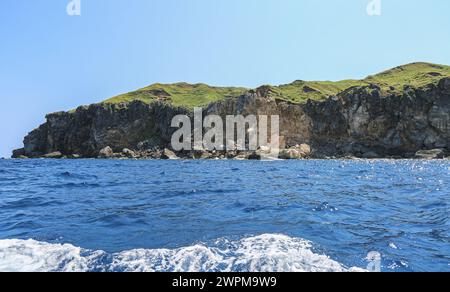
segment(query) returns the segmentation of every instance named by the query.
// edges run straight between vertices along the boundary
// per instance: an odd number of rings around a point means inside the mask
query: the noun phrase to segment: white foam
[[[0,240],[0,271],[5,272],[35,272],[58,271],[72,272],[79,271],[89,271],[88,267],[89,257],[85,257],[81,256],[81,249],[68,244],[61,245],[45,243],[32,240]]]
[[[342,265],[326,256],[315,253],[311,250],[311,243],[303,239],[273,234],[266,234],[258,236],[245,238],[237,241],[222,239],[209,246],[204,243],[177,249],[137,249],[109,255],[102,251],[90,251],[67,244],[52,244],[29,240],[0,240],[0,271],[105,271],[139,271],[144,272],[165,271],[188,272],[211,271],[240,271],[263,272],[286,272],[329,271],[333,272],[362,271],[362,269],[354,268],[347,269]]]

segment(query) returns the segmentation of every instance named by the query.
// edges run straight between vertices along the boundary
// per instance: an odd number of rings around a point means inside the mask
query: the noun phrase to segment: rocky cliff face
[[[348,154],[359,156],[379,156],[383,157],[392,156],[413,157],[417,151],[436,148],[448,151],[450,147],[450,78],[444,78],[436,85],[432,84],[420,89],[405,87],[403,95],[395,95],[383,96],[377,86],[351,88],[330,99],[323,103],[308,103],[306,110],[313,122],[312,135],[316,150],[327,155],[336,155],[340,156]]]
[[[100,150],[108,146],[114,151],[120,152],[125,148],[135,149],[141,141],[147,140],[148,147],[159,145],[164,146],[169,144],[173,129],[170,126],[171,120],[175,115],[188,113],[185,109],[172,107],[162,103],[157,102],[150,105],[138,101],[125,104],[112,105],[98,104],[78,108],[73,112],[60,112],[47,115],[45,123],[27,135],[24,140],[24,148],[13,151],[13,156],[40,157],[50,153],[60,152],[64,155],[78,155],[82,157],[97,157]]]
[[[283,138],[283,146],[288,148],[300,144],[311,144],[313,157],[338,157],[353,156],[369,158],[384,157],[414,157],[417,151],[423,150],[440,149],[444,154],[450,151],[450,78],[442,78],[438,84],[433,84],[417,89],[405,87],[402,94],[383,94],[381,89],[375,85],[350,88],[324,101],[309,101],[305,104],[297,104],[271,98],[268,87],[262,87],[254,91],[250,91],[236,98],[212,103],[204,109],[204,114],[233,115],[239,114],[280,115],[280,134]],[[112,105],[102,104],[80,107],[75,112],[61,112],[48,115],[46,123],[30,133],[24,140],[24,149],[14,150],[13,157],[41,157],[47,154],[58,153],[65,156],[84,157],[97,157],[102,149],[110,145],[113,152],[120,152],[124,149],[138,151],[159,148],[169,148],[172,134],[176,129],[170,127],[172,118],[179,114],[193,115],[189,110],[172,106],[163,102],[146,103],[134,101],[130,103]]]

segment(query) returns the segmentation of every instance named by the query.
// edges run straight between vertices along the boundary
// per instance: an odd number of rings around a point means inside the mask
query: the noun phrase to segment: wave
[[[137,249],[111,254],[101,251],[88,250],[68,244],[53,244],[31,240],[20,240],[16,239],[0,240],[0,271],[7,272],[19,271],[28,272],[50,272],[54,271],[69,272],[87,272],[91,271],[120,272],[211,272],[219,271],[228,272],[337,272],[365,271],[358,268],[347,268],[325,255],[321,255],[313,252],[311,242],[298,238],[275,234],[265,234],[260,236],[250,237],[234,241],[226,239],[220,239],[209,245],[205,244],[199,244],[176,249]]]

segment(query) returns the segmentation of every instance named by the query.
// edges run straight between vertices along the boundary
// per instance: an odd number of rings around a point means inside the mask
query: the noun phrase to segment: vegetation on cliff
[[[417,88],[436,83],[441,79],[445,77],[450,77],[450,66],[432,64],[428,63],[413,63],[394,68],[375,75],[368,76],[367,78],[360,80],[324,81],[305,81],[297,80],[292,83],[278,86],[267,85],[260,88],[263,89],[265,95],[278,99],[289,101],[295,103],[304,103],[308,100],[323,100],[330,96],[336,95],[341,92],[352,87],[359,86],[366,86],[372,84],[379,86],[384,94],[401,94],[406,86]],[[148,103],[155,101],[165,101],[175,106],[191,108],[198,106],[204,106],[212,102],[230,98],[234,98],[250,90],[249,89],[237,87],[215,87],[204,84],[190,84],[186,83],[164,84],[157,83],[144,88],[108,99],[103,103],[113,104],[138,100]]]
[[[176,106],[188,107],[203,106],[216,101],[228,98],[233,98],[245,93],[249,89],[234,87],[214,87],[203,84],[190,84],[186,83],[164,84],[157,83],[141,89],[114,97],[105,101],[105,103],[117,103],[128,102],[138,100],[145,102],[160,101],[166,101]]]

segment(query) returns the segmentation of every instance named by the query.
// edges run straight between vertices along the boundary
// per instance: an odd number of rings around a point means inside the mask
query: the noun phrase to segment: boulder
[[[113,155],[109,158],[118,159],[123,159],[128,158],[121,152],[119,153],[113,153]]]
[[[434,149],[432,150],[421,150],[416,153],[415,158],[420,159],[443,159],[445,155],[444,151],[441,149]]]
[[[301,144],[299,148],[300,152],[301,150],[302,155],[306,156],[304,157],[309,157],[311,154],[311,147],[307,144]]]
[[[176,160],[180,158],[172,151],[166,148],[163,152],[161,156],[162,159]]]
[[[311,155],[311,148],[309,145],[305,144],[300,144],[302,145],[297,145],[288,149],[282,150],[279,155],[281,159],[302,159],[309,158]]]
[[[351,155],[345,155],[343,158],[347,160],[361,160],[361,159],[355,156]],[[329,158],[324,158],[327,159],[331,159]]]
[[[51,153],[49,153],[42,156],[43,158],[50,159],[58,159],[63,158],[63,154],[61,152],[57,151]]]
[[[233,159],[238,155],[237,151],[233,150],[231,151],[226,151],[225,154],[226,158],[229,159]]]
[[[248,154],[242,153],[237,155],[232,159],[237,160],[248,160],[249,156]]]
[[[302,158],[299,151],[298,151],[294,149],[287,149],[282,151],[281,150],[279,157],[282,159],[300,159]]]
[[[260,151],[258,151],[250,153],[250,155],[248,157],[249,160],[261,160],[261,156],[262,158],[263,156],[265,154]]]
[[[155,149],[153,150],[149,150],[145,152],[145,154],[141,155],[147,159],[162,159],[163,151],[159,149]]]
[[[136,158],[137,156],[135,152],[127,148],[124,148],[122,151],[122,153],[125,157],[130,158]]]
[[[209,159],[213,158],[213,153],[207,152],[203,152],[200,157],[200,159]]]
[[[111,147],[108,146],[104,148],[99,151],[99,158],[109,158],[113,157],[114,153]]]
[[[212,159],[215,154],[216,153],[213,153],[205,151],[191,151],[187,156],[188,158],[197,159]]]
[[[80,159],[82,156],[78,154],[71,154],[67,156],[67,158],[72,159]]]

